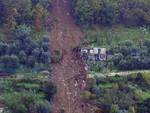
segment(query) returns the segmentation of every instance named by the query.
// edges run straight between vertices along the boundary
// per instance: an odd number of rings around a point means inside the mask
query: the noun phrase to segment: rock
[[[44,75],[48,75],[46,76],[50,75],[50,72],[45,70],[46,71],[41,71],[40,74]]]

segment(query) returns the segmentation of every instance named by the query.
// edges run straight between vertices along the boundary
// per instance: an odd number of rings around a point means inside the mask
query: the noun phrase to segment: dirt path
[[[80,60],[76,60],[75,55],[74,55],[71,50],[73,46],[74,47],[79,44],[80,41],[83,36],[83,34],[80,29],[80,28],[76,26],[72,17],[70,13],[69,0],[55,0],[54,3],[53,12],[50,18],[50,21],[53,16],[53,20],[54,24],[52,30],[50,39],[51,43],[51,47],[52,55],[55,50],[59,50],[63,51],[63,58],[61,62],[61,63],[53,65],[52,78],[53,83],[57,86],[57,93],[54,99],[54,103],[52,107],[53,109],[53,113],[60,113],[60,109],[64,109],[65,113],[87,113],[89,112],[85,111],[83,105],[85,106],[82,101],[80,95],[83,89],[81,84],[84,83],[83,80],[79,79],[79,81],[77,81],[73,78],[68,80],[67,79],[73,76],[76,76],[81,78],[84,79],[86,78],[86,73],[84,69],[84,65]]]
[[[121,76],[126,76],[132,74],[141,73],[145,74],[143,73],[150,73],[150,70],[136,70],[134,71],[128,71],[118,72],[110,73],[107,75],[112,76],[118,75]]]

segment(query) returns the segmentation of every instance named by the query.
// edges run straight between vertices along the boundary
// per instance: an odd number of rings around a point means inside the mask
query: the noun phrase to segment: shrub
[[[0,56],[4,55],[8,53],[9,45],[6,43],[0,42]]]
[[[5,97],[4,102],[8,108],[12,113],[27,113],[27,109],[23,103],[22,103],[20,95],[17,93],[13,93],[9,94],[5,95],[4,99]]]
[[[49,113],[49,109],[50,111],[49,106],[50,106],[49,102],[42,100],[41,96],[40,98],[39,95],[32,92],[19,92],[21,93],[15,92],[11,92],[13,93],[4,94],[3,99],[4,104],[8,107],[7,109],[13,113],[35,113],[37,110],[37,113]]]
[[[46,38],[40,41],[33,41],[30,36],[26,36],[31,34],[29,32],[25,30],[21,30],[20,35],[18,35],[17,39],[11,43],[0,43],[0,49],[1,65],[6,68],[6,67],[11,68],[17,68],[18,64],[29,67],[30,68],[34,68],[36,63],[36,69],[47,69],[47,68],[51,62],[51,56],[49,50],[49,46],[48,41],[50,41]],[[27,27],[26,25],[24,26],[23,24],[23,27]],[[15,64],[15,60],[16,58],[16,62]],[[15,58],[13,57],[14,55],[15,57]],[[20,28],[22,29],[22,27]],[[23,32],[25,33],[22,33]]]
[[[50,103],[47,101],[38,101],[36,104],[37,113],[51,113]]]
[[[16,69],[18,67],[19,61],[17,56],[13,55],[10,56],[6,55],[4,56],[2,56],[0,60],[0,61],[3,66],[3,68],[10,69]]]
[[[57,63],[61,60],[63,56],[62,51],[57,50],[53,52],[55,53],[52,55],[52,63]]]
[[[39,48],[35,48],[32,52],[32,57],[33,55],[35,59],[39,62],[40,56],[41,53]]]
[[[135,108],[132,106],[130,106],[128,110],[128,113],[135,113]]]
[[[120,70],[133,70],[138,69],[136,70],[143,69],[149,69],[150,63],[149,56],[148,52],[149,54],[149,48],[148,44],[144,43],[146,42],[144,40],[143,42],[139,44],[140,43],[133,44],[133,42],[128,40],[123,43],[121,43],[115,46],[115,47],[110,49],[112,57],[110,61],[114,63],[112,64]]]
[[[73,7],[74,5],[74,11],[75,9],[74,13],[77,20],[80,24],[84,24],[91,25],[95,24],[106,25],[110,25],[114,22],[115,18],[115,13],[116,9],[115,5],[112,4],[114,3],[103,1],[97,0],[91,1],[93,0],[79,0],[75,1],[76,0],[72,1]]]
[[[19,54],[19,62],[22,64],[26,64],[27,62],[26,63],[27,59],[27,56],[25,52],[24,51],[20,51]]]
[[[49,42],[43,42],[41,46],[46,53],[49,49]]]
[[[120,14],[120,21],[125,24],[130,25],[140,25],[149,24],[150,22],[149,18],[148,20],[149,16],[148,17],[150,9],[150,7],[149,9],[150,3],[146,2],[143,0],[144,1],[138,0],[140,1],[136,0],[121,0],[120,3],[120,10],[119,8]]]
[[[19,25],[16,30],[16,36],[18,37],[29,36],[31,32],[31,28],[28,26],[24,24],[23,25]]]
[[[56,92],[56,88],[52,83],[48,82],[45,84],[44,83],[43,90],[44,94],[45,92],[46,98],[49,102],[50,101],[51,101],[53,97]]]
[[[41,63],[46,64],[50,64],[51,60],[50,57],[49,52],[42,52],[40,57]]]
[[[92,93],[96,95],[96,97],[99,97],[101,92],[100,93],[100,89],[96,86],[93,86],[90,90]]]
[[[27,65],[32,68],[35,66],[36,61],[34,57],[33,56],[29,56],[28,58]]]
[[[50,8],[52,4],[52,0],[39,0],[39,4],[41,4],[44,8],[49,9]]]
[[[115,21],[116,14],[115,13],[115,8],[112,4],[104,2],[103,6],[99,13],[99,18],[101,19],[97,22],[103,25],[112,25]]]
[[[16,20],[15,21],[17,20],[18,23],[24,23],[28,21],[31,16],[30,15],[32,5],[30,0],[21,0],[23,1],[17,0],[8,0],[6,1],[1,1],[0,3],[1,9],[0,18],[1,16],[0,20],[4,23],[5,21],[5,24],[7,20],[12,17]]]
[[[149,113],[150,111],[149,107],[150,109],[150,99],[145,100],[143,103],[138,103],[137,112],[142,113]]]
[[[86,91],[82,93],[82,97],[85,99],[89,99],[87,100],[91,99],[92,93],[88,91]]]
[[[119,113],[119,109],[118,105],[112,105],[111,108],[110,113]]]
[[[44,8],[49,9],[51,7],[52,1],[53,0],[31,0],[33,5],[36,6],[38,4],[42,5]]]
[[[18,46],[14,43],[10,44],[9,45],[8,54],[11,55],[17,55],[19,50],[17,47]]]
[[[130,25],[149,25],[150,23],[150,18],[149,14],[150,10],[150,2],[149,2],[146,0],[124,0],[85,0],[71,0],[71,4],[72,4],[74,10],[74,14],[76,19],[79,24],[84,25],[92,25],[96,24],[103,25],[111,25],[114,23],[119,22],[123,24]]]

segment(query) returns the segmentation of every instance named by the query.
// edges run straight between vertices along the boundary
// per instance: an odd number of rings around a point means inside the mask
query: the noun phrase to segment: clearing
[[[52,15],[50,15],[49,20],[53,20],[53,27],[51,33],[50,42],[51,40],[51,51],[53,55],[54,51],[58,50],[63,52],[63,57],[61,62],[53,65],[52,74],[52,82],[56,85],[57,89],[57,93],[54,99],[54,103],[52,107],[53,111],[53,113],[59,113],[64,110],[64,113],[88,113],[85,109],[85,105],[82,101],[80,94],[81,94],[84,88],[82,87],[85,79],[86,79],[86,72],[84,69],[84,65],[78,58],[77,60],[75,56],[72,52],[72,48],[76,46],[80,43],[80,41],[83,36],[83,34],[80,29],[75,23],[70,13],[70,8],[69,1],[67,0],[55,0],[53,7]],[[76,86],[75,83],[77,82],[74,77],[72,79],[66,80],[71,77],[74,76],[78,78],[80,77],[80,79],[78,79],[78,83]]]

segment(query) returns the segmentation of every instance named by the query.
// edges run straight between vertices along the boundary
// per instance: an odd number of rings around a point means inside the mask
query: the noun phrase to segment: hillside
[[[52,44],[51,44],[50,48],[53,54],[57,51],[61,51],[63,56],[61,60],[58,64],[54,64],[52,72],[52,80],[55,85],[56,83],[57,89],[57,93],[55,98],[54,101],[53,109],[53,113],[58,113],[64,110],[65,113],[88,113],[80,106],[83,104],[80,95],[82,91],[82,80],[83,79],[84,81],[86,77],[86,73],[84,69],[84,64],[78,59],[76,57],[72,52],[73,47],[76,47],[80,41],[81,38],[83,38],[83,34],[80,29],[80,28],[76,26],[72,17],[71,18],[69,2],[64,0],[56,0],[53,7],[53,12],[51,16],[49,17],[55,17],[53,18],[57,20],[55,21],[51,32],[51,36],[52,36],[50,40]],[[74,80],[78,79],[78,87],[74,85],[77,80]],[[80,76],[82,79],[80,79],[79,80]]]
[[[150,113],[150,0],[1,0],[0,3],[0,82],[0,113]]]

